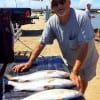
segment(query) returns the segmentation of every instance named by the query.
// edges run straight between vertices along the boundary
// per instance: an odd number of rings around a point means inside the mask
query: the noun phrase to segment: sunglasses
[[[51,3],[51,7],[53,8],[54,7],[58,7],[59,3],[61,5],[64,5],[66,1],[67,0],[59,0],[57,1],[53,0]]]

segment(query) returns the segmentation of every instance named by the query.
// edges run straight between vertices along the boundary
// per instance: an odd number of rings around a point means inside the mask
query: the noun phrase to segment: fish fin
[[[44,86],[45,91],[46,90],[53,89],[55,87],[52,85],[47,85],[49,86]]]

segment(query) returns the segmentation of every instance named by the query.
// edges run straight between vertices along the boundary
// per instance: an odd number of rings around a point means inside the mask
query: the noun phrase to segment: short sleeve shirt
[[[46,44],[52,44],[54,39],[57,39],[58,42],[64,58],[67,60],[68,64],[70,64],[72,67],[74,64],[76,59],[79,52],[80,46],[81,45],[88,42],[91,44],[94,44],[91,42],[95,36],[93,30],[90,20],[87,16],[86,12],[79,10],[78,10],[71,8],[70,11],[71,9],[69,20],[63,25],[60,24],[59,19],[57,15],[54,15],[50,18],[49,19],[44,30],[42,34],[42,36],[40,40],[41,43]],[[90,54],[91,53],[95,52],[94,47],[92,51],[91,49],[91,51],[88,55],[89,56]],[[88,58],[87,56],[86,62],[89,61],[90,61],[89,57]],[[90,52],[90,49],[89,50]]]
[[[90,11],[87,9],[85,10],[88,16],[90,17],[91,15]]]

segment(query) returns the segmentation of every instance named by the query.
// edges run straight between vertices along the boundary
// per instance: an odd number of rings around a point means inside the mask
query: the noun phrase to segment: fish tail
[[[5,73],[4,77],[9,80],[14,81],[18,81],[18,79],[13,77],[12,75],[6,74]]]
[[[8,74],[4,74],[4,77],[9,80],[12,80],[13,76]]]

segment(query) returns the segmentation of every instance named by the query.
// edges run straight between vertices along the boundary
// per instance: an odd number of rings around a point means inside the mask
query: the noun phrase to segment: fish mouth
[[[14,86],[8,84],[8,80],[5,78],[3,78],[3,83],[0,83],[0,85],[4,90],[5,94],[7,92],[9,92],[14,89]],[[1,88],[0,87],[0,89],[1,89]]]
[[[46,90],[53,89],[55,87],[52,85],[46,85],[48,86],[44,86],[45,91]]]
[[[6,84],[5,85],[5,92],[9,92],[14,89],[14,86]]]

